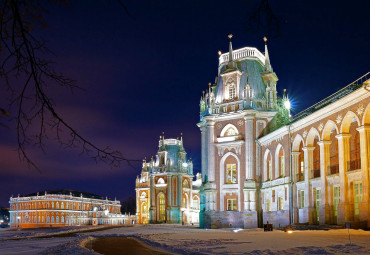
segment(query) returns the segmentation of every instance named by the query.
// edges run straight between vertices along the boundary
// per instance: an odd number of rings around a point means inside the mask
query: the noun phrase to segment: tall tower
[[[276,84],[278,80],[271,66],[267,48],[267,41],[265,37],[265,55],[253,47],[246,47],[233,51],[232,44],[232,35],[229,35],[229,53],[219,54],[219,61],[218,74],[215,86],[210,86],[207,92],[200,99],[200,122],[197,124],[201,131],[202,157],[202,176],[200,225],[206,228],[237,227],[247,228],[252,227],[257,227],[258,222],[257,187],[260,174],[256,171],[257,167],[256,156],[258,152],[255,140],[262,135],[264,130],[269,122],[277,113],[277,107]]]
[[[156,157],[152,158],[149,163],[144,160],[141,173],[136,180],[136,197],[138,224],[155,223],[159,222],[166,223],[173,223],[198,224],[199,220],[199,206],[200,202],[199,191],[201,180],[200,174],[197,175],[197,180],[193,181],[193,165],[192,161],[187,159],[185,150],[183,144],[183,139],[165,139],[161,136],[159,142],[159,148]]]

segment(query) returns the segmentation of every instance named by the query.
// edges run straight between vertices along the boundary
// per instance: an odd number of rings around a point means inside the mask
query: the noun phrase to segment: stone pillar
[[[328,168],[330,165],[330,147],[331,141],[319,141],[318,144],[320,147],[320,167],[321,189],[321,202],[319,210],[319,223],[322,224],[329,224],[330,222],[330,210],[328,197],[329,197],[328,193],[329,189],[327,189],[328,186],[326,177],[328,173]]]
[[[345,222],[350,220],[350,204],[348,198],[349,187],[348,186],[348,180],[346,174],[348,168],[349,154],[349,142],[350,134],[339,134],[335,137],[338,139],[338,149],[339,167],[340,189],[340,201],[338,205],[338,209],[337,224],[342,226]]]
[[[310,182],[311,176],[312,178],[313,162],[313,150],[316,148],[305,146],[307,147],[303,147],[304,156],[305,172],[304,174],[305,178],[305,208],[309,224],[313,224],[315,219],[314,218],[314,208],[312,196],[312,190]]]
[[[205,182],[208,177],[208,169],[207,165],[208,165],[207,155],[208,151],[207,138],[207,127],[203,125],[204,126],[200,126],[201,134],[201,165],[202,177],[202,181]]]
[[[213,121],[208,121],[207,124],[207,144],[208,150],[207,154],[208,158],[207,168],[208,178],[208,182],[215,182],[215,158],[214,139],[214,126],[215,122]]]
[[[367,221],[367,227],[370,228],[370,202],[369,195],[370,197],[369,190],[369,156],[370,130],[370,126],[362,126],[357,129],[360,134],[360,151],[361,161],[362,183],[362,190],[363,188],[362,200],[359,206],[360,213],[359,218],[360,216],[360,221]]]
[[[168,222],[172,222],[172,216],[171,211],[173,203],[172,200],[172,175],[168,175],[167,178],[167,220]]]
[[[254,134],[254,116],[246,116],[245,118],[244,116],[245,122],[245,172],[246,180],[253,180],[255,179],[254,172],[254,161],[255,157],[254,148],[254,139],[255,141]]]
[[[149,214],[150,218],[149,220],[152,222],[157,220],[156,214],[155,199],[155,189],[154,180],[154,176],[150,176],[150,216]]]
[[[291,174],[292,172],[292,178],[291,176],[293,183],[292,190],[292,194],[291,194],[293,202],[293,207],[292,205],[293,211],[293,222],[295,223],[299,223],[299,208],[297,199],[297,195],[298,193],[296,183],[297,183],[299,179],[297,178],[299,171],[300,164],[299,161],[299,155],[302,153],[298,152],[292,152],[292,169]]]
[[[244,116],[245,122],[245,128],[244,132],[245,136],[245,173],[246,179],[244,183],[243,195],[244,199],[244,211],[256,211],[257,206],[256,203],[256,186],[254,168],[255,153],[254,149],[255,139],[254,126],[254,122],[255,116]]]

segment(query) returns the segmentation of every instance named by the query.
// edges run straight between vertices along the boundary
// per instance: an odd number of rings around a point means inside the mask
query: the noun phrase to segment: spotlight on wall
[[[182,165],[183,167],[187,167],[188,165],[185,161]]]

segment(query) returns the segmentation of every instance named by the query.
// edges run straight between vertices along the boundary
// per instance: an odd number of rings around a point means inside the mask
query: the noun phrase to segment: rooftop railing
[[[329,96],[319,102],[304,110],[298,113],[293,116],[293,121],[297,121],[303,118],[324,107],[340,99],[363,86],[364,82],[370,79],[370,72],[369,72],[364,75],[340,90]]]
[[[256,58],[261,61],[262,64],[265,64],[265,57],[257,48],[251,47],[243,47],[245,48],[238,49],[233,51],[233,59],[236,60],[241,60],[249,58]],[[223,54],[219,57],[219,66],[228,63],[229,59],[229,54],[228,52]]]

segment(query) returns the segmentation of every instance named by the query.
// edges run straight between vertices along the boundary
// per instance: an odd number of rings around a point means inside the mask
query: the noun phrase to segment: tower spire
[[[231,34],[229,34],[228,37],[230,41],[229,44],[229,63],[232,62],[233,62],[233,54],[232,43],[232,39],[233,35]]]
[[[263,39],[265,43],[265,71],[272,72],[272,65],[271,67],[269,56],[267,44],[267,39],[265,36]]]

